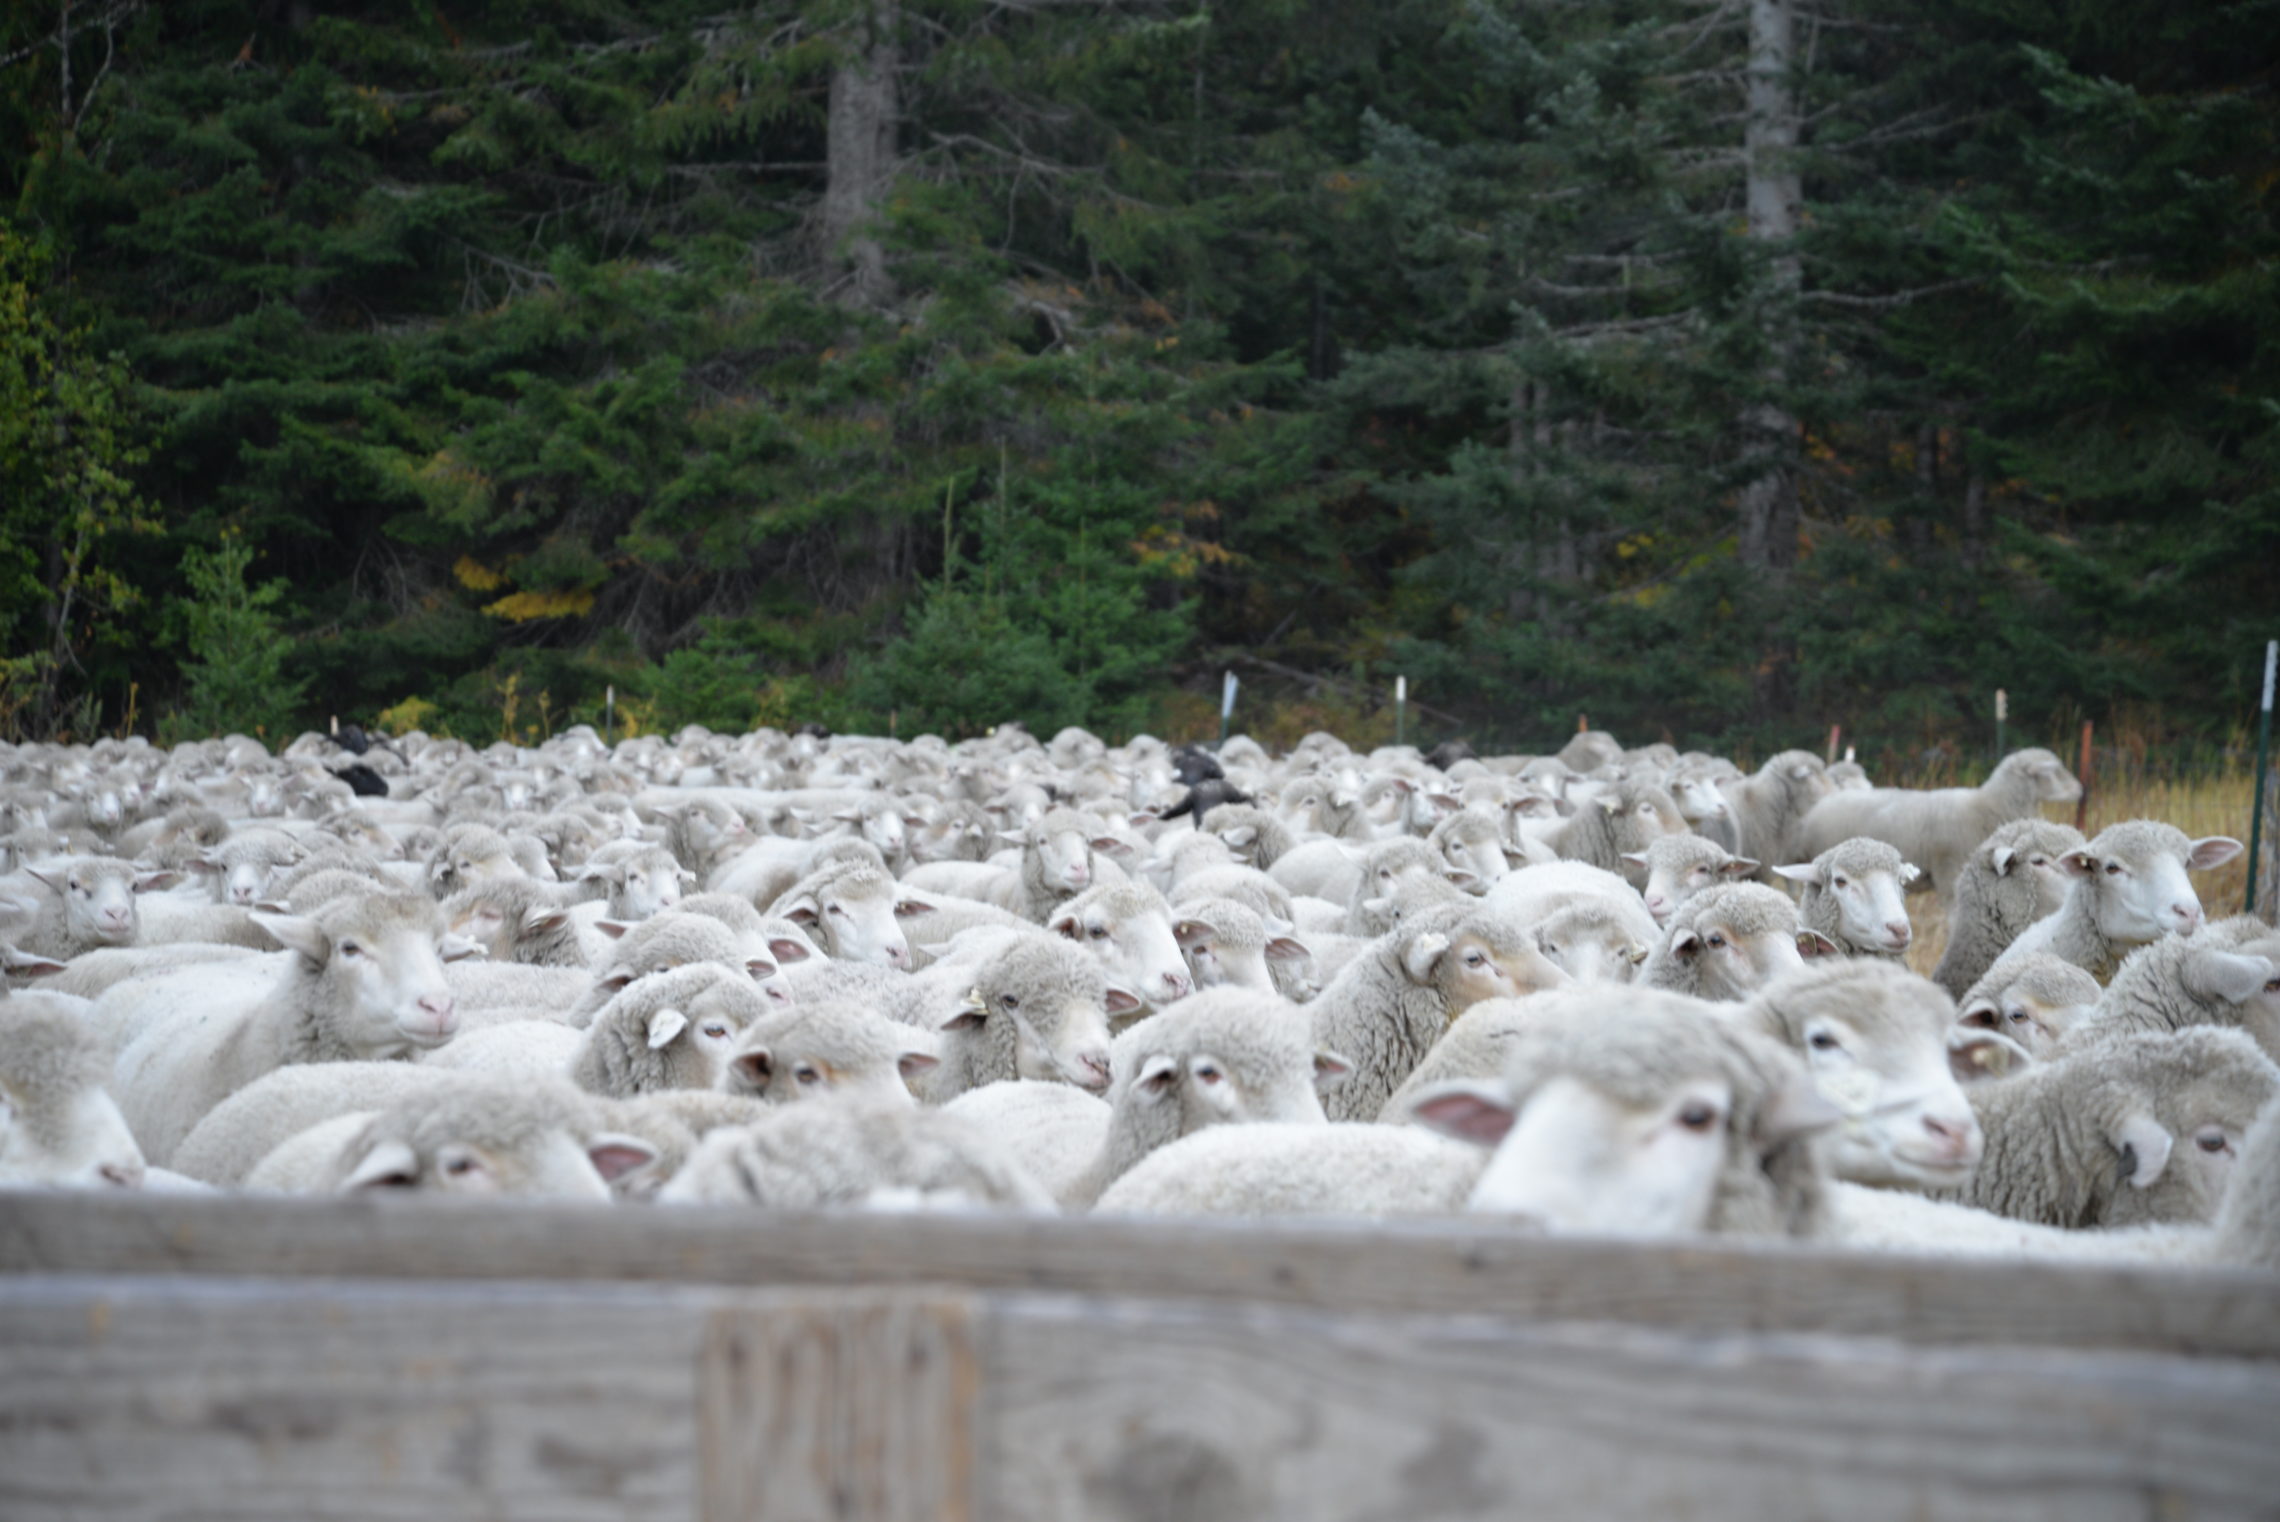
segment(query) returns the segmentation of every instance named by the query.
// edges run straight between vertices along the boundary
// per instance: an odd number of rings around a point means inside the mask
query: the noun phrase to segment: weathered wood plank
[[[1707,1522],[1963,1522],[2144,1522],[2150,1518],[2243,1522],[2280,1515],[2280,1368],[2270,1362],[2051,1349],[1922,1347],[1881,1339],[1800,1334],[1691,1334],[1660,1328],[1461,1317],[1330,1316],[1299,1309],[1031,1296],[1004,1299],[987,1336],[982,1512],[1005,1522],[1392,1522],[1463,1517],[1686,1518]]]
[[[0,1512],[14,1522],[69,1518],[359,1519],[414,1522],[476,1516],[549,1522],[665,1522],[695,1518],[696,1355],[710,1316],[728,1292],[661,1288],[37,1277],[0,1281]]]
[[[678,1286],[20,1276],[0,1280],[0,1516],[16,1522],[69,1518],[351,1519],[355,1522],[444,1522],[473,1517],[541,1522],[819,1522],[840,1518],[968,1520],[978,1376],[969,1299],[932,1293],[752,1292]]]
[[[711,1319],[698,1372],[701,1459],[699,1515],[703,1522],[825,1522],[845,1517],[877,1522],[966,1522],[972,1517],[972,1456],[978,1381],[971,1300],[906,1291],[896,1295],[839,1296],[803,1305],[719,1310]]]
[[[0,1201],[0,1273],[54,1271],[637,1280],[748,1285],[945,1285],[1239,1300],[1383,1312],[1493,1312],[1520,1317],[1601,1320],[1717,1331],[1795,1329],[1891,1336],[1926,1342],[2053,1344],[2280,1357],[2280,1274],[1903,1258],[1767,1245],[1656,1245],[1547,1239],[1471,1223],[1286,1224],[961,1216],[755,1214],[738,1210],[467,1206],[437,1201],[15,1196]]]

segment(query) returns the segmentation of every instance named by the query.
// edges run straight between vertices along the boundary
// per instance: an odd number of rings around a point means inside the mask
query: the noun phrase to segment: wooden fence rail
[[[1390,1522],[1465,1516],[1903,1519],[2270,1519],[2280,1515],[2280,1276],[1890,1259],[1781,1248],[1562,1243],[1462,1225],[1262,1227],[1186,1223],[437,1206],[417,1201],[97,1200],[0,1196],[0,1516],[12,1522],[86,1517],[715,1522],[849,1518]]]

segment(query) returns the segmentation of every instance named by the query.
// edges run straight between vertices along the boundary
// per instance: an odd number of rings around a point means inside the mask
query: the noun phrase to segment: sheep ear
[[[599,919],[594,922],[593,928],[609,939],[615,940],[623,938],[632,927],[631,922],[606,919]]]
[[[2228,863],[2241,854],[2244,848],[2241,842],[2231,837],[2213,836],[2191,841],[2186,864],[2192,870],[2207,871]]]
[[[1174,924],[1172,929],[1175,940],[1184,953],[1200,946],[1208,946],[1212,937],[1212,927],[1206,923],[1195,920],[1183,920]]]
[[[447,962],[471,959],[488,959],[488,949],[482,942],[454,933],[448,933],[438,938],[437,949],[440,959]]]
[[[603,881],[622,884],[624,873],[623,865],[619,863],[598,863],[588,862],[580,867],[570,880],[576,882]]]
[[[2194,947],[2185,953],[2181,970],[2182,979],[2188,991],[2202,998],[2218,998],[2229,1004],[2241,1004],[2258,993],[2274,978],[2276,971],[2273,961],[2263,956],[2223,952],[2212,948]]]
[[[40,882],[60,896],[64,893],[64,889],[55,876],[51,875],[53,868],[46,871],[27,865],[21,869],[29,876]]]
[[[1442,875],[1454,885],[1469,889],[1481,883],[1479,875],[1469,869],[1450,866],[1444,868]]]
[[[1343,1083],[1353,1070],[1353,1062],[1333,1049],[1322,1048],[1316,1050],[1313,1057],[1314,1087],[1319,1091],[1326,1091]]]
[[[1001,830],[994,832],[997,840],[1001,845],[1016,846],[1025,846],[1027,842],[1026,832],[1020,832]]]
[[[522,927],[525,932],[534,933],[558,928],[568,920],[567,912],[557,907],[541,905],[534,905],[523,914]]]
[[[1264,947],[1264,954],[1269,961],[1297,962],[1309,959],[1312,953],[1302,942],[1288,935],[1275,935],[1268,939]]]
[[[1838,1124],[1845,1118],[1832,1102],[1820,1093],[1809,1076],[1801,1071],[1788,1075],[1760,1109],[1756,1118],[1755,1138],[1762,1145],[1775,1145],[1796,1137]]]
[[[1419,1123],[1443,1135],[1491,1148],[1499,1144],[1513,1125],[1516,1115],[1510,1099],[1496,1086],[1475,1082],[1458,1082],[1430,1088],[1410,1105],[1410,1115]]]
[[[1120,985],[1110,985],[1105,992],[1105,1011],[1109,1016],[1118,1018],[1135,1013],[1145,1007],[1145,1002],[1133,991]]]
[[[1255,826],[1244,825],[1229,829],[1222,833],[1222,839],[1232,847],[1239,850],[1250,847],[1257,838],[1258,832]]]
[[[728,1069],[744,1088],[754,1094],[764,1094],[769,1087],[773,1070],[772,1052],[766,1046],[754,1046],[739,1052],[729,1060]]]
[[[10,946],[0,945],[0,963],[9,974],[29,978],[51,975],[65,971],[67,963],[20,951]]]
[[[803,927],[816,925],[820,919],[820,909],[813,895],[804,894],[787,905],[780,906],[782,916]]]
[[[1903,862],[1898,871],[1898,879],[1903,885],[1915,882],[1923,876],[1922,870],[1914,864]]]
[[[1159,1097],[1175,1083],[1181,1070],[1179,1063],[1169,1055],[1159,1053],[1148,1058],[1135,1078],[1133,1087],[1149,1097]]]
[[[1736,858],[1717,868],[1722,875],[1739,878],[1750,876],[1760,869],[1760,863],[1754,859]]]
[[[2059,856],[2055,864],[2064,875],[2076,878],[2089,878],[2095,876],[2101,867],[2100,859],[2086,849],[2078,849]]]
[[[341,1182],[339,1192],[346,1193],[386,1187],[409,1187],[416,1184],[418,1176],[418,1158],[411,1145],[399,1139],[376,1144]]]
[[[613,1183],[656,1161],[658,1154],[653,1146],[640,1138],[620,1133],[605,1133],[593,1137],[586,1145],[586,1156],[606,1183]]]
[[[635,975],[631,968],[621,968],[600,976],[596,980],[596,988],[614,993],[623,989],[635,980]]]
[[[789,965],[810,960],[813,954],[807,946],[788,937],[772,938],[768,944],[771,953],[780,965]]]
[[[1947,1044],[1951,1074],[1960,1083],[2006,1076],[2015,1069],[2033,1065],[2034,1058],[2022,1045],[1999,1032],[1959,1026],[1950,1031]]]
[[[2001,846],[1993,849],[1990,853],[1990,862],[1997,876],[2008,875],[2014,862],[2020,859],[2020,854],[2014,847]]]
[[[666,1008],[652,1015],[647,1022],[646,1044],[650,1050],[657,1050],[663,1048],[688,1027],[687,1017],[678,1009]]]
[[[1424,984],[1430,980],[1434,966],[1449,949],[1451,944],[1448,937],[1438,932],[1429,931],[1417,935],[1404,946],[1401,955],[1403,970],[1413,982]]]
[[[1821,885],[1822,879],[1820,868],[1814,862],[1788,865],[1776,865],[1771,870],[1778,876],[1791,881],[1811,886]]]
[[[987,1006],[979,987],[968,990],[958,1010],[951,1015],[938,1029],[944,1032],[978,1030],[985,1024],[987,1017]]]
[[[897,900],[893,909],[894,916],[899,919],[914,918],[936,913],[938,908],[934,903],[912,897],[905,897]]]
[[[1998,1030],[2000,1025],[2000,1012],[1996,1001],[1984,997],[1969,1002],[1959,1013],[1957,1025],[1964,1028],[1992,1031]]]
[[[1118,837],[1104,836],[1092,838],[1088,843],[1092,850],[1113,856],[1130,855],[1130,848]]]
[[[906,1080],[914,1079],[938,1067],[941,1059],[933,1052],[911,1049],[899,1054],[897,1060],[898,1073]]]
[[[1619,797],[1612,793],[1603,793],[1595,801],[1600,809],[1607,814],[1612,815],[1622,812],[1623,806]]]
[[[763,981],[776,975],[780,970],[775,962],[765,957],[753,956],[745,959],[744,966],[748,975],[756,982]]]
[[[1642,868],[1650,867],[1649,859],[1645,853],[1623,853],[1619,858],[1624,862]]]
[[[2144,1189],[2156,1183],[2164,1172],[2173,1147],[2173,1137],[2151,1116],[2140,1111],[2123,1119],[2109,1134],[2109,1139],[2119,1153],[2122,1178],[2135,1188]]]
[[[1808,960],[1839,955],[1839,949],[1833,940],[1818,931],[1802,930],[1797,933],[1796,943],[1800,956]]]
[[[253,911],[249,917],[266,931],[283,947],[296,952],[311,962],[321,967],[330,960],[333,948],[331,935],[313,919],[296,915],[274,915]]]
[[[219,858],[218,853],[209,851],[190,860],[187,865],[192,872],[204,875],[210,875],[224,870],[224,864]]]
[[[1056,915],[1046,923],[1048,929],[1065,938],[1075,940],[1082,940],[1082,934],[1077,915],[1072,912],[1064,912]]]

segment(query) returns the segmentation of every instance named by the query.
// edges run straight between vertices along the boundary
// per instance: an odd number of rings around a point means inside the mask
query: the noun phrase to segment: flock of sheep
[[[274,757],[252,739],[0,748],[0,1185],[329,1193],[383,1188],[771,1207],[964,1207],[1227,1215],[1481,1213],[1555,1232],[1754,1235],[1894,1249],[2280,1265],[2280,932],[2250,917],[2207,922],[2188,875],[2236,856],[2238,843],[2135,820],[2086,839],[2041,815],[2080,787],[2050,752],[2015,752],[1977,789],[1901,791],[1794,750],[1756,769],[1585,732],[1554,756],[1358,753],[1322,734],[1277,759],[1240,736],[1213,753],[1065,731],[1044,744],[1013,726],[971,742],[691,731],[606,744],[582,727],[530,749],[408,736],[350,789],[311,734]],[[1945,901],[1947,949],[1929,979],[1908,970],[1910,892]]]

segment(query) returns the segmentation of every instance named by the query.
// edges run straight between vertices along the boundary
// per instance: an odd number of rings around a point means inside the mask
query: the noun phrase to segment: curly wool
[[[2053,860],[2085,844],[2085,836],[2068,825],[2029,817],[2004,824],[1974,848],[1961,867],[1951,891],[1946,948],[1931,978],[1961,1000],[2028,925],[2057,911],[2063,901],[2063,887],[2027,864],[2035,854]]]
[[[586,1091],[618,1098],[669,1088],[712,1088],[718,1083],[722,1057],[702,1044],[701,1028],[709,1019],[723,1019],[740,1032],[768,1010],[768,1001],[746,975],[711,964],[698,964],[656,974],[628,985],[596,1014],[569,1072],[573,1082]],[[651,1018],[670,1008],[685,1016],[683,1027],[661,1045],[651,1045]]]

